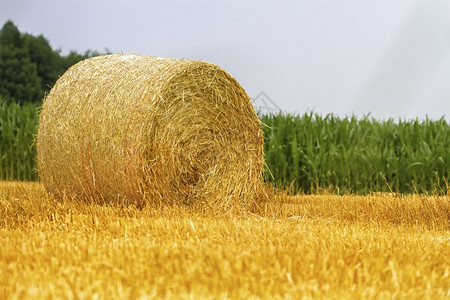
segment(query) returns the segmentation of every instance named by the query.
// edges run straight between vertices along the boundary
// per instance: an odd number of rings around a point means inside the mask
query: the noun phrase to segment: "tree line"
[[[42,34],[37,36],[27,33],[21,33],[15,24],[9,19],[3,26],[0,31],[0,98],[4,102],[8,103],[13,102],[19,103],[30,102],[40,102],[55,83],[59,76],[63,74],[70,66],[82,60],[99,54],[98,52],[89,50],[82,54],[72,50],[68,55],[62,55],[60,49],[52,49],[48,41]]]

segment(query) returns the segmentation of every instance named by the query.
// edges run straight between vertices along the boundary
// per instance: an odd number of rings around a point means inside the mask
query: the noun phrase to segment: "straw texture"
[[[150,56],[113,54],[87,59],[73,66],[59,79],[46,98],[41,113],[37,141],[39,175],[47,191],[59,197],[66,196],[93,200],[112,201],[124,201],[138,205],[150,202],[181,203],[199,203],[213,208],[219,206],[230,208],[246,206],[253,201],[261,186],[261,174],[263,166],[263,135],[259,121],[248,96],[236,80],[219,67],[209,63],[184,59],[168,59]]]

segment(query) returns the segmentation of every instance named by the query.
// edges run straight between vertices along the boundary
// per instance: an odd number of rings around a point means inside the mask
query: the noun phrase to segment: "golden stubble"
[[[53,298],[76,299],[221,298],[276,298],[293,299],[304,298],[347,299],[365,298],[388,299],[448,299],[450,295],[450,234],[449,229],[450,197],[416,195],[404,196],[385,194],[366,196],[303,195],[291,196],[276,193],[264,207],[245,214],[218,214],[206,210],[200,211],[187,204],[174,204],[170,202],[142,207],[116,203],[92,203],[66,198],[58,200],[47,194],[40,183],[2,183],[0,189],[0,299],[40,299]]]

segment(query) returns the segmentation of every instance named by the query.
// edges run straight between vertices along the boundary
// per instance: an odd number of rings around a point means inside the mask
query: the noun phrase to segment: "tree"
[[[0,32],[0,45],[5,46],[11,46],[17,48],[22,48],[23,46],[23,41],[21,37],[21,33],[11,20],[8,20],[3,26]]]
[[[87,51],[83,54],[72,51],[66,56],[61,56],[59,50],[55,51],[51,47],[48,40],[42,35],[36,36],[26,33],[22,35],[13,22],[9,20],[3,26],[0,31],[0,97],[8,101],[15,101],[20,102],[31,101],[36,102],[42,100],[44,93],[48,91],[55,83],[59,76],[63,74],[70,66],[84,59],[100,54],[96,51]]]
[[[24,44],[24,48],[28,51],[28,55],[30,59],[30,61],[36,64],[37,74],[40,79],[41,83],[41,89],[43,92],[49,90],[54,84],[58,78],[59,75],[63,73],[65,69],[61,66],[59,53],[53,50],[50,45],[48,41],[44,36],[40,35],[36,37],[32,35],[28,34],[23,34]]]
[[[31,61],[27,49],[23,48],[24,42],[18,29],[11,21],[7,21],[0,31],[0,96],[8,102],[13,100],[18,101],[38,101],[42,95],[40,84],[40,79],[37,74],[37,69],[36,64]]]

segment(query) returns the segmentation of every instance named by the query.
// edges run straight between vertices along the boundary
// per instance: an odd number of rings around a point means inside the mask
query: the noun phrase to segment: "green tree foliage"
[[[0,46],[0,93],[6,101],[9,102],[16,98],[18,102],[23,101],[37,101],[42,94],[41,88],[40,79],[37,75],[37,69],[35,64],[31,62],[25,49],[17,48],[10,46]]]
[[[1,30],[0,35],[0,94],[5,100],[18,99],[25,101],[34,101],[39,98],[41,94],[40,79],[37,74],[36,64],[31,61],[27,50],[24,46],[24,41],[17,27],[11,21],[7,21]]]
[[[15,26],[13,22],[9,20],[4,25],[1,30],[0,35],[0,45],[5,46],[10,46],[18,48],[22,48],[23,46],[23,41],[21,37],[21,34],[17,27]]]
[[[37,71],[37,75],[41,81],[41,91],[47,91],[56,81],[59,75],[66,69],[62,67],[61,58],[58,52],[54,51],[51,47],[48,41],[44,36],[40,35],[36,37],[32,35],[28,34],[23,35],[25,49],[28,51],[28,55],[31,61],[36,65]]]
[[[59,76],[63,74],[70,66],[86,58],[99,55],[97,51],[87,51],[83,54],[72,51],[66,56],[62,56],[59,50],[53,50],[48,41],[43,35],[35,36],[26,33],[22,34],[12,21],[7,21],[0,30],[0,95],[5,102],[39,102],[55,83]]]

